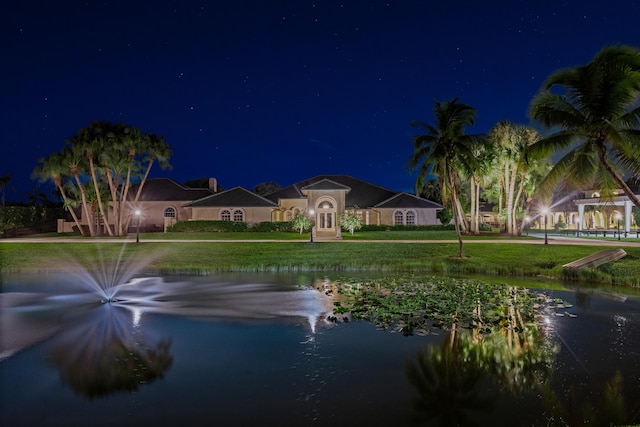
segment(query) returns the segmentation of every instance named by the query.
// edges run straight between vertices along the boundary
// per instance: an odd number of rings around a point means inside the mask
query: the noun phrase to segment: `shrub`
[[[362,219],[359,217],[355,210],[349,211],[345,211],[340,217],[340,226],[349,231],[353,235],[355,230],[361,229],[362,225]]]
[[[558,221],[558,222],[554,224],[554,229],[555,231],[559,231],[567,228],[567,224],[562,221]]]
[[[311,228],[311,220],[305,215],[299,213],[297,214],[296,214],[291,224],[293,230],[294,230],[302,234],[303,231],[308,230]]]
[[[368,225],[364,225],[361,227],[361,231],[442,231],[455,230],[455,225],[451,224],[443,225],[374,225],[370,224]]]
[[[194,221],[178,221],[166,230],[170,232],[289,232],[293,231],[292,222],[262,222],[252,225],[250,225],[245,222],[240,222],[213,220],[198,220]]]
[[[267,222],[262,222],[255,224],[250,227],[249,231],[254,232],[290,232],[294,231],[293,229],[292,222],[275,222],[265,221]]]

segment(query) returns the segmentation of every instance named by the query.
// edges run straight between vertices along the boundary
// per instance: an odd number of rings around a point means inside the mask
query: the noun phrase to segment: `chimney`
[[[216,178],[209,178],[209,189],[214,192],[217,192],[217,182]]]

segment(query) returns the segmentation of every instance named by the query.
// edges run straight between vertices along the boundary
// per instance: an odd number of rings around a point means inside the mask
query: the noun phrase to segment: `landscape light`
[[[544,207],[541,212],[544,216],[544,244],[547,245],[548,245],[548,239],[547,224],[547,220],[548,208]]]

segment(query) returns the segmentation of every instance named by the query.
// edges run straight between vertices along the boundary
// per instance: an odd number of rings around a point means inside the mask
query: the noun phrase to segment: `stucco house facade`
[[[428,225],[441,224],[435,215],[443,208],[440,204],[403,192],[396,192],[347,175],[321,175],[295,183],[263,197],[239,186],[218,193],[215,179],[211,177],[208,188],[190,188],[167,178],[156,178],[147,180],[137,201],[130,200],[127,205],[129,215],[133,218],[135,209],[142,212],[139,225],[141,231],[164,231],[177,221],[207,220],[240,221],[250,223],[291,221],[297,213],[309,216],[319,234],[330,235],[339,233],[339,217],[346,210],[356,212],[364,224],[389,225]],[[136,194],[138,183],[129,190],[129,196]],[[130,222],[130,228],[137,226],[137,219]],[[86,225],[86,217],[80,220]]]
[[[407,193],[393,191],[347,175],[321,175],[301,181],[265,196],[268,199],[277,204],[277,209],[273,211],[272,221],[289,221],[298,213],[309,215],[314,223],[318,233],[334,233],[338,231],[340,215],[346,211],[354,211],[362,220],[362,224],[389,225],[428,225],[441,224],[436,215],[444,206]]]

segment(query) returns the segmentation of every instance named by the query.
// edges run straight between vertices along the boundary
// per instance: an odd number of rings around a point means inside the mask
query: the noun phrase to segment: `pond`
[[[494,426],[569,425],[625,425],[640,422],[640,304],[637,299],[595,289],[535,290],[535,322],[523,321],[511,328],[498,318],[490,325],[467,319],[444,322],[441,318],[427,320],[423,325],[389,321],[359,320],[336,308],[347,306],[349,295],[341,287],[350,280],[311,275],[221,275],[213,277],[133,277],[111,294],[99,296],[63,274],[9,274],[3,276],[0,379],[0,424],[4,426],[165,425],[204,426],[329,426],[490,425]],[[494,308],[483,306],[484,319],[501,310],[515,318],[521,315],[498,300]]]

